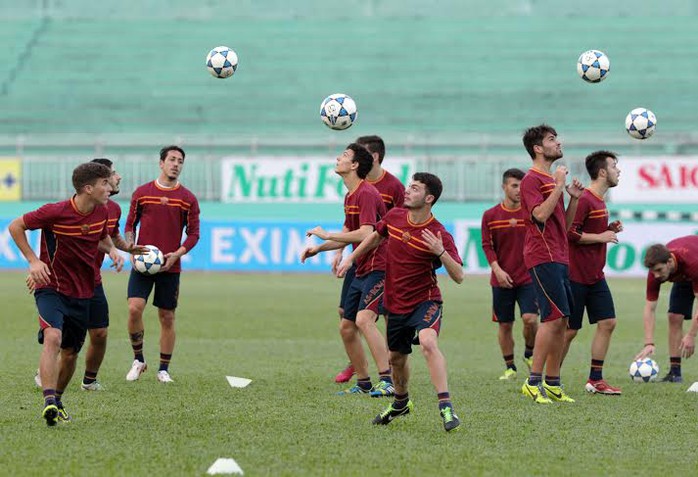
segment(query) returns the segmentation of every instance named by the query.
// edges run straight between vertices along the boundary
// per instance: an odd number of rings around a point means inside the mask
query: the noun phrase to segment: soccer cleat
[[[42,383],[39,369],[37,369],[34,378],[34,380],[36,387],[41,388],[42,388]]]
[[[377,385],[373,387],[369,393],[370,397],[383,397],[394,396],[395,392],[395,389],[392,383],[385,381],[380,380]]]
[[[677,375],[670,372],[665,376],[665,377],[661,379],[661,382],[680,383],[684,382],[681,375]]]
[[[558,402],[564,402],[573,403],[576,401],[568,396],[564,391],[562,386],[553,386],[546,384],[548,383],[543,382],[543,387],[549,399]]]
[[[499,377],[499,380],[509,380],[515,378],[517,374],[517,371],[511,368],[507,368],[503,374]]]
[[[336,383],[345,383],[350,381],[355,372],[353,367],[350,363],[346,368],[336,375],[334,379]]]
[[[588,380],[585,386],[586,391],[594,394],[613,395],[621,395],[621,389],[609,385],[604,379],[594,381],[592,380]]]
[[[533,358],[531,357],[528,358],[524,357],[523,360],[527,367],[528,367],[529,373],[530,373],[533,363]]]
[[[45,419],[48,426],[53,426],[57,425],[59,412],[58,407],[54,404],[46,405],[42,413],[42,417]]]
[[[104,391],[104,387],[97,381],[95,381],[89,384],[81,383],[81,389],[85,391]]]
[[[376,425],[387,425],[393,420],[398,417],[408,414],[412,411],[414,406],[411,400],[408,400],[406,405],[399,409],[394,409],[394,402],[389,405],[384,411],[379,414],[373,419],[372,423]]]
[[[72,417],[68,414],[63,405],[59,405],[58,408],[58,420],[62,422],[70,422],[72,421]]]
[[[159,370],[157,374],[157,380],[162,383],[173,383],[174,381],[166,370]]]
[[[450,406],[446,406],[439,411],[443,420],[444,429],[448,432],[449,431],[456,430],[460,425],[460,421],[453,411],[453,408]]]
[[[553,402],[551,400],[547,395],[545,390],[542,385],[542,383],[537,385],[530,385],[527,379],[524,383],[521,390],[523,395],[530,397],[537,403],[542,404],[549,404]]]
[[[357,385],[355,385],[347,389],[337,392],[337,395],[364,394],[369,394],[371,390],[372,389],[364,389]]]
[[[126,378],[127,381],[134,381],[138,380],[141,374],[147,370],[147,364],[138,360],[134,360],[131,368],[129,372],[127,373]]]

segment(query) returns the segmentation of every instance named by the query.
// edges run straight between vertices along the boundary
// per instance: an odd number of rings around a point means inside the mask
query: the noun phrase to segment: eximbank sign
[[[226,202],[268,202],[313,202],[342,202],[346,190],[339,176],[334,172],[336,160],[328,158],[280,156],[281,157],[224,158],[221,163],[221,201]],[[415,160],[410,158],[391,158],[386,159],[383,165],[385,169],[398,177],[404,184],[408,183],[415,170]]]

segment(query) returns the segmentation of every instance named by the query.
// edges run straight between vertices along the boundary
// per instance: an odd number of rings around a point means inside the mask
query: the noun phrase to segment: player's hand
[[[500,287],[505,288],[513,288],[514,284],[513,280],[508,273],[501,269],[494,271],[495,276],[497,279]]]
[[[556,171],[555,169],[553,176],[557,187],[562,187],[564,186],[566,181],[566,177],[568,173],[568,169],[564,166],[557,166]]]
[[[301,263],[305,263],[306,260],[318,254],[319,253],[317,249],[317,247],[308,247],[302,251],[300,258],[301,262]]]
[[[651,344],[647,344],[649,345],[645,345],[641,352],[636,355],[634,359],[637,361],[638,360],[644,359],[654,354],[655,352],[655,346]]]
[[[338,249],[334,255],[332,259],[331,266],[331,273],[334,275],[339,276],[338,273],[338,268],[339,266],[342,261],[343,256],[342,251],[344,249]]]
[[[695,349],[695,338],[688,333],[683,338],[681,341],[680,346],[681,355],[683,358],[687,358],[691,357],[694,353]]]
[[[321,226],[318,226],[314,228],[307,231],[305,235],[309,237],[314,235],[321,239],[322,240],[328,240],[329,238],[329,233],[322,228]]]
[[[164,255],[165,261],[163,265],[160,270],[160,272],[165,272],[169,270],[180,258],[181,257],[174,252],[171,252]]]
[[[29,293],[30,294],[34,292],[36,288],[36,283],[34,279],[33,279],[31,275],[28,275],[25,282],[28,289]]]
[[[569,195],[573,198],[580,198],[584,191],[584,187],[582,183],[576,178],[574,178],[571,184],[567,185],[566,189]]]
[[[35,284],[40,285],[48,284],[50,281],[50,277],[51,273],[49,267],[43,262],[39,260],[34,261],[36,262],[31,263],[29,269],[29,273],[30,277],[34,280]]]
[[[127,252],[132,255],[141,255],[146,254],[150,251],[149,250],[148,248],[144,246],[131,243],[130,243],[127,248]]]
[[[445,248],[443,244],[442,237],[440,232],[436,235],[428,229],[424,229],[421,236],[429,248],[432,253],[438,256],[444,252]]]
[[[617,236],[615,232],[611,230],[607,230],[598,235],[604,243],[618,243],[618,241]]]
[[[119,254],[117,249],[115,248],[114,248],[110,251],[109,256],[112,261],[111,267],[115,269],[117,273],[121,271],[123,269],[124,261],[123,257]]]
[[[620,220],[616,220],[616,221],[610,223],[608,227],[608,230],[610,230],[616,233],[619,233],[623,231],[623,225],[621,221]]]
[[[336,276],[339,278],[343,278],[346,274],[349,269],[353,266],[353,261],[350,257],[346,257],[346,258],[342,260],[336,271]]]

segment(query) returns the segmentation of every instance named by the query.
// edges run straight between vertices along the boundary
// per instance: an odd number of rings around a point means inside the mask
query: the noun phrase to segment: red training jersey
[[[668,281],[673,282],[684,282],[691,281],[694,294],[698,294],[698,235],[692,235],[677,238],[671,241],[666,244],[676,263],[676,269],[670,277]],[[646,298],[649,302],[658,300],[661,283],[656,280],[650,271],[647,277]]]
[[[354,191],[345,195],[344,203],[345,219],[344,225],[350,232],[358,229],[363,225],[369,225],[375,229],[376,224],[386,213],[386,207],[377,189],[363,179]],[[373,271],[385,271],[385,246],[382,245],[356,260],[356,276],[361,277]],[[353,249],[357,248],[360,242],[352,243]]]
[[[402,207],[404,201],[405,187],[398,178],[386,170],[384,170],[380,178],[373,182],[366,179],[367,182],[375,187],[379,192],[387,210],[389,210],[395,207]]]
[[[175,252],[180,246],[184,246],[188,252],[196,245],[199,239],[199,221],[200,211],[198,201],[194,194],[179,183],[171,188],[162,187],[156,180],[138,187],[133,193],[125,227],[125,233],[135,232],[135,228],[139,226],[136,243],[140,245],[154,245],[164,254]],[[177,261],[167,272],[172,273],[177,273],[181,271],[181,261]],[[182,232],[186,231],[187,239],[181,244]]]
[[[489,264],[497,260],[501,268],[510,275],[516,287],[527,284],[532,281],[523,260],[523,254],[526,231],[525,219],[527,214],[521,206],[514,209],[508,209],[501,203],[496,206],[486,210],[482,217],[481,229],[482,247]],[[489,282],[493,286],[500,286],[493,271]]]
[[[538,222],[532,215],[533,210],[547,199],[555,188],[555,181],[552,175],[530,168],[520,183],[522,208],[527,212],[525,221],[527,230],[524,246],[524,258],[525,266],[530,269],[539,264],[553,262],[569,265],[567,232],[564,203],[561,195],[554,211],[545,223]]]
[[[98,242],[107,236],[108,209],[103,206],[97,206],[88,214],[82,214],[78,210],[73,197],[69,200],[44,205],[38,209],[23,215],[24,224],[29,230],[41,229],[40,260],[48,266],[51,272],[49,284],[37,285],[36,289],[43,288],[50,288],[68,297],[82,299],[90,298],[94,295],[95,281],[95,264],[98,253]]]
[[[580,284],[591,285],[603,279],[604,275],[603,269],[606,263],[607,243],[579,244],[583,233],[600,234],[608,230],[609,220],[609,213],[604,199],[586,188],[579,200],[573,223],[568,232],[568,239],[570,243],[569,255],[570,261],[570,280]]]
[[[116,237],[119,233],[119,222],[121,215],[121,208],[117,203],[110,199],[106,206],[108,211],[107,232],[110,237]],[[95,286],[102,284],[101,269],[105,256],[104,252],[98,252],[95,262]]]
[[[458,262],[462,263],[452,236],[433,215],[424,223],[412,223],[409,219],[409,210],[401,208],[394,208],[377,224],[376,229],[380,235],[387,238],[387,259],[384,296],[384,306],[392,314],[409,314],[420,304],[426,301],[442,301],[435,270],[441,266],[441,261],[429,250],[428,246],[422,239],[423,230],[428,229],[437,236],[440,231],[446,252]]]

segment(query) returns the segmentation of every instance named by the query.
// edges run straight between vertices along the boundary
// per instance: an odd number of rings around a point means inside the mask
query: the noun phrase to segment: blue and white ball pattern
[[[606,54],[597,50],[588,50],[580,55],[577,62],[577,71],[580,77],[585,81],[591,83],[598,83],[606,79],[610,71],[610,60]]]
[[[655,114],[651,111],[645,108],[635,108],[626,116],[625,123],[625,128],[629,135],[636,139],[645,140],[654,134],[657,122]]]
[[[644,358],[646,359],[637,360],[630,364],[629,372],[631,379],[636,382],[648,382],[655,381],[659,373],[659,369],[657,363],[653,360],[649,358]]]
[[[211,75],[217,78],[223,79],[232,76],[236,71],[238,64],[238,56],[233,50],[225,46],[220,46],[211,50],[206,57],[206,66]]]
[[[165,260],[161,251],[156,247],[152,245],[145,245],[149,250],[148,254],[136,255],[135,254],[133,264],[135,270],[145,275],[153,275],[159,272]]]
[[[356,103],[351,97],[345,94],[337,93],[329,96],[321,102],[320,115],[321,119],[326,126],[334,130],[343,130],[352,126],[358,115]]]

